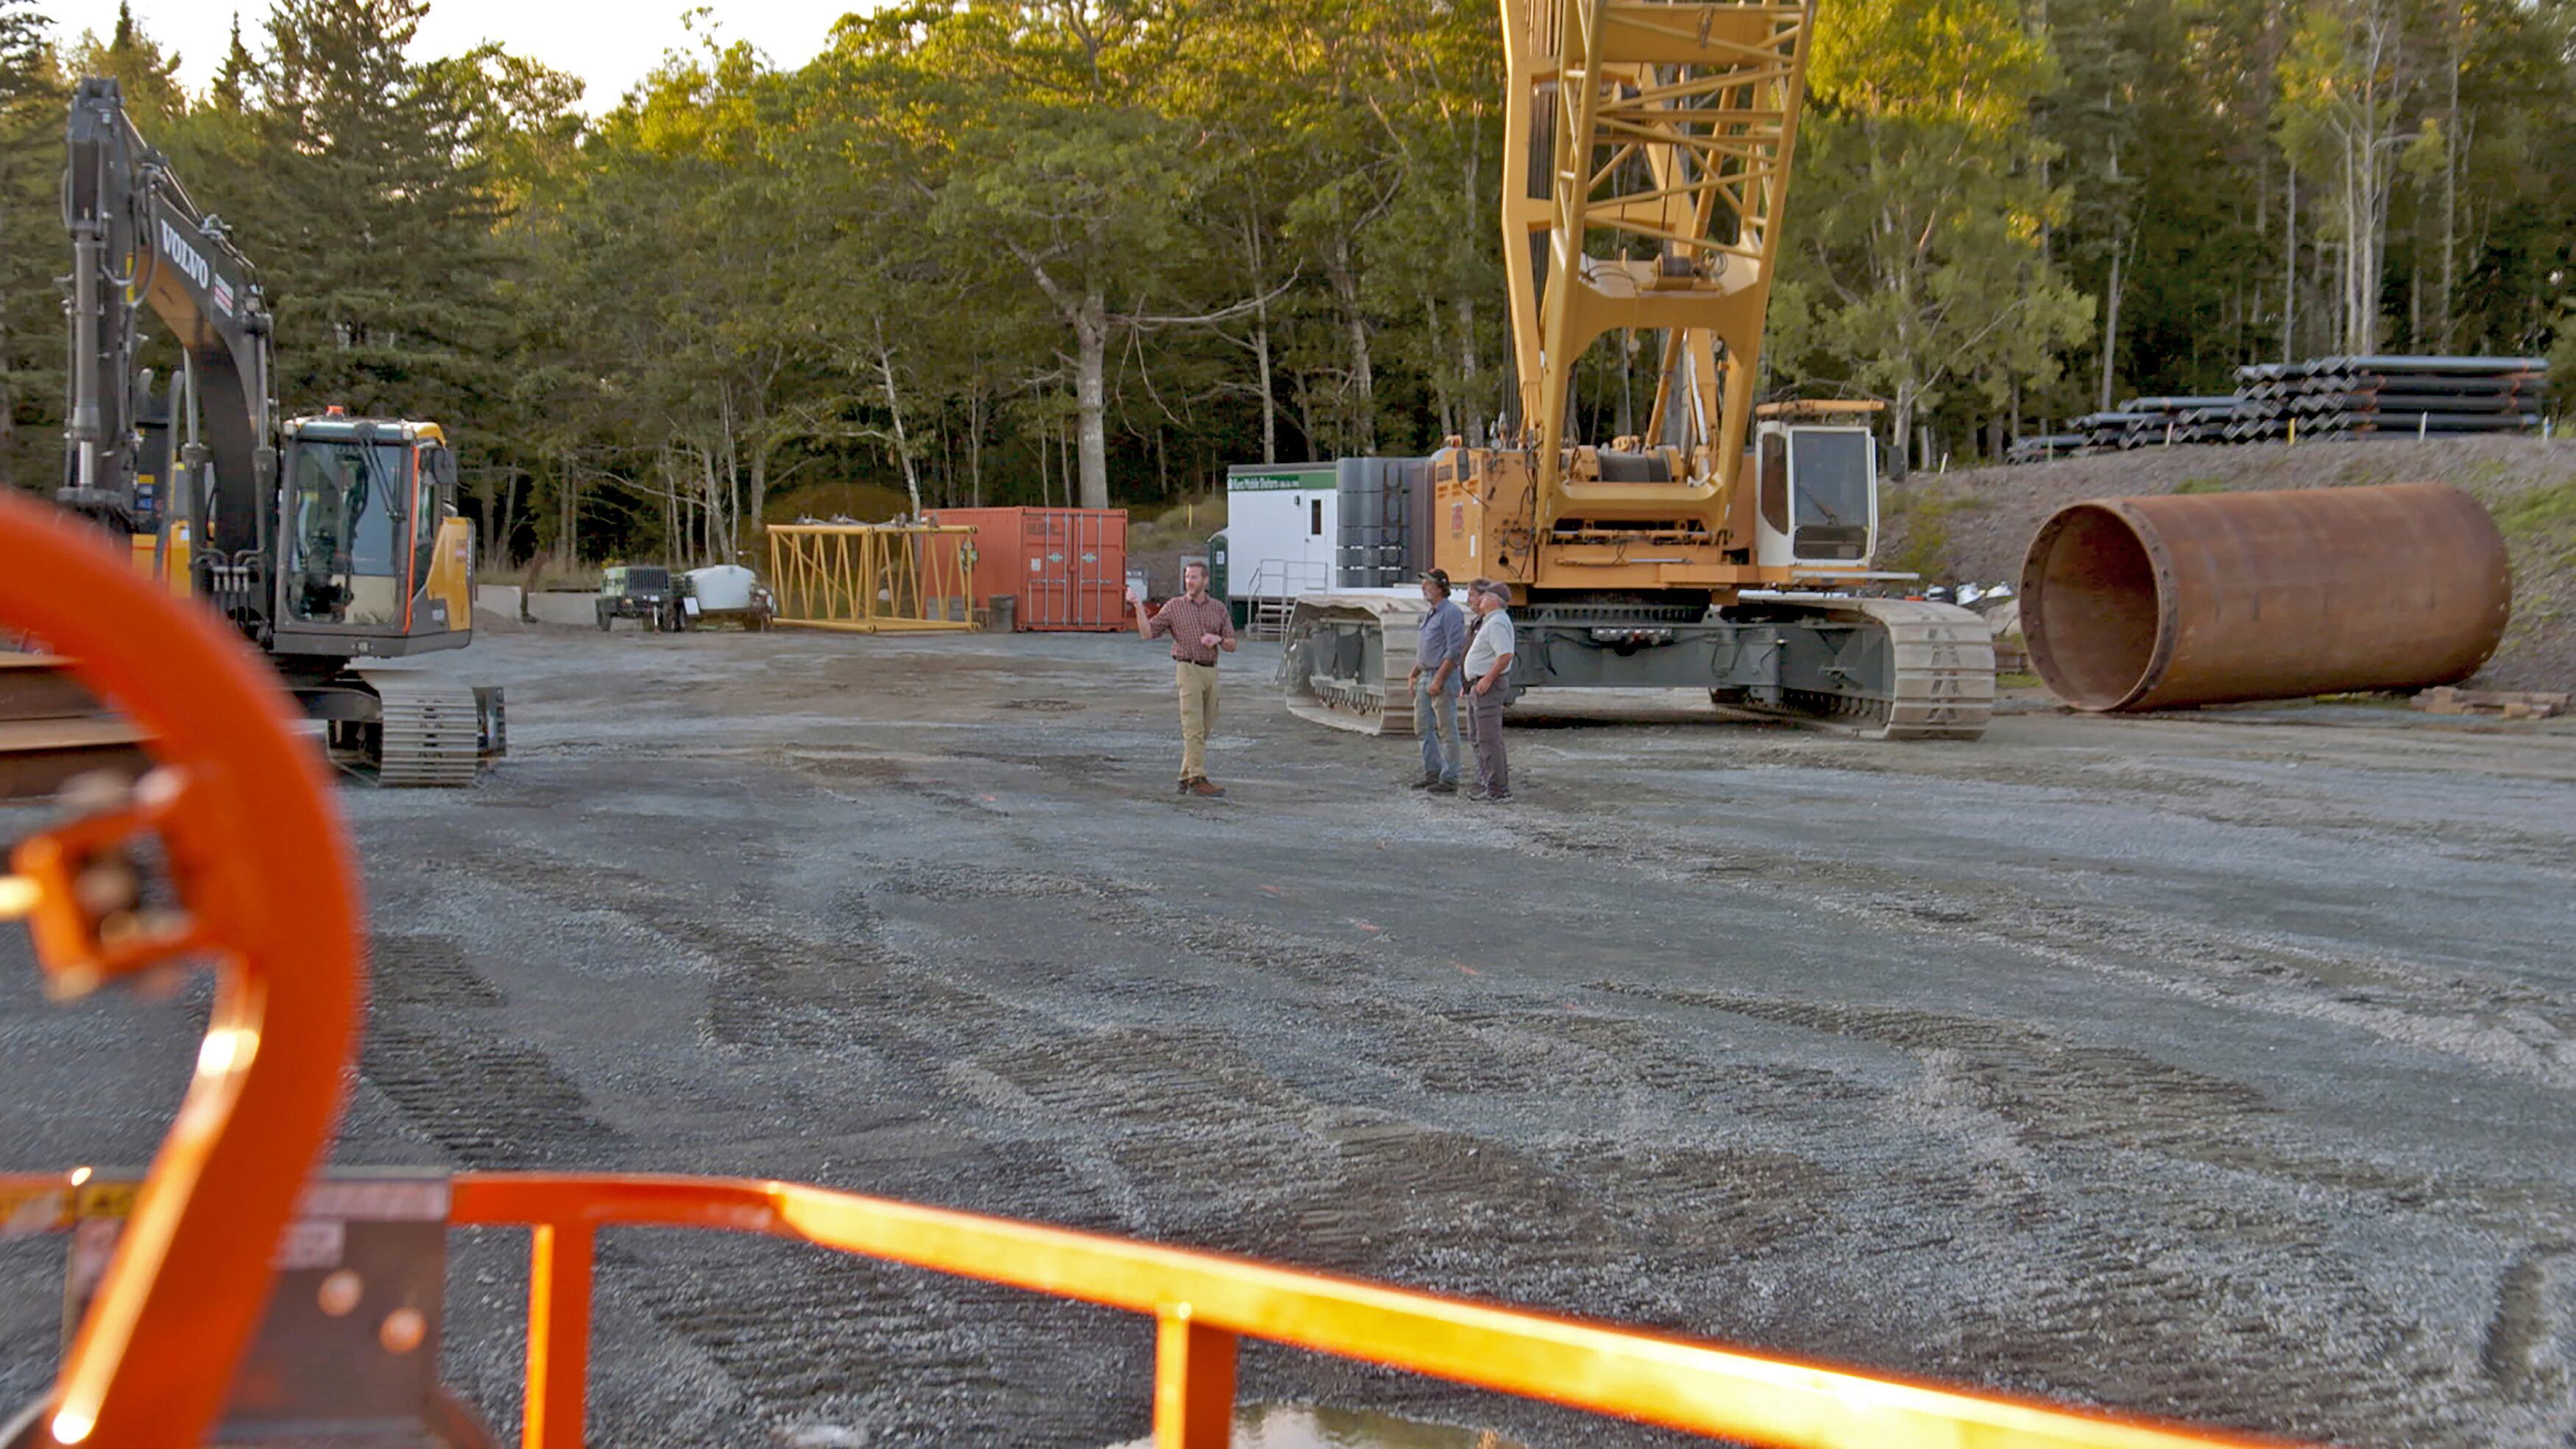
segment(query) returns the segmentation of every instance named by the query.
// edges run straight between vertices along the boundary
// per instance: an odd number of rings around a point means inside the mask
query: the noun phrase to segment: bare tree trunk
[[[891,353],[885,342],[881,320],[876,327],[876,359],[880,378],[892,422],[896,450],[905,480],[911,517],[918,519],[923,511],[918,474],[910,446],[895,375],[891,365]]]
[[[1908,461],[1914,450],[1913,427],[1916,392],[1911,383],[1900,383],[1896,389],[1891,415],[1891,436],[1895,443],[1896,476],[1901,479],[1909,472]]]
[[[2281,362],[2287,365],[2294,357],[2297,292],[2296,268],[2297,230],[2297,168],[2294,161],[2287,168],[2283,270],[2283,295]]]
[[[1373,367],[1366,318],[1362,309],[1355,264],[1347,236],[1333,250],[1332,280],[1344,315],[1349,351],[1351,413],[1352,423],[1350,435],[1354,453],[1373,453],[1376,447]]]
[[[1272,370],[1271,342],[1266,298],[1256,306],[1253,340],[1261,408],[1262,460],[1265,465],[1277,463],[1277,407]]]
[[[2461,153],[2459,79],[2462,66],[2461,41],[2464,25],[2463,5],[2454,3],[2447,66],[2447,103],[2444,121],[2444,182],[2439,290],[2435,307],[2435,351],[2449,351],[2453,328],[2453,298],[2457,283],[2456,256],[2459,157]]]
[[[489,568],[496,573],[507,567],[510,557],[510,541],[514,533],[519,479],[515,471],[504,473],[494,511],[497,517],[494,523],[493,537],[485,542]]]
[[[2128,244],[2115,234],[2111,268],[2108,284],[2098,401],[2096,406],[2103,411],[2110,411],[2113,385],[2117,332],[2123,290],[2123,270]]]
[[[1636,342],[1633,329],[1623,331],[1620,340],[1620,389],[1618,414],[1614,435],[1622,437],[1633,436],[1635,428],[1633,405],[1633,367]]]
[[[981,447],[984,427],[982,390],[979,384],[970,394],[970,429],[968,442],[970,506],[981,507],[984,502],[980,465]]]
[[[1076,323],[1077,345],[1077,404],[1079,424],[1079,507],[1105,510],[1109,505],[1105,455],[1105,357],[1108,329],[1103,295],[1096,287],[1085,293]]]
[[[1463,404],[1458,435],[1470,442],[1476,441],[1473,435],[1481,432],[1478,417],[1480,406],[1478,384],[1480,368],[1475,332],[1476,319],[1473,299],[1462,293],[1454,303],[1459,341],[1460,387]]]
[[[1453,425],[1455,400],[1449,381],[1435,363],[1429,370],[1438,431],[1442,436],[1456,430]],[[1440,318],[1436,300],[1426,293],[1422,300],[1424,314],[1426,351],[1436,358],[1439,347]]]

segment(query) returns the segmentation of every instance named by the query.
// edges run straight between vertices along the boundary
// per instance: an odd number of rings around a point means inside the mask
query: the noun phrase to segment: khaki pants
[[[1175,660],[1175,669],[1183,738],[1183,754],[1180,777],[1184,782],[1205,777],[1206,742],[1218,718],[1218,667]]]

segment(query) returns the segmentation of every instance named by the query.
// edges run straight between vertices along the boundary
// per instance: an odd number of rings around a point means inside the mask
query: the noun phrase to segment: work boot
[[[1193,781],[1188,776],[1178,780],[1176,784],[1176,793],[1185,794],[1190,793]]]
[[[1458,785],[1455,781],[1444,779],[1437,779],[1427,783],[1424,787],[1428,793],[1440,795],[1454,795],[1458,793]]]
[[[1205,798],[1223,798],[1227,792],[1202,775],[1187,783],[1184,788],[1190,793]]]
[[[1441,783],[1441,777],[1434,773],[1426,772],[1411,782],[1411,788],[1419,790],[1432,788]]]

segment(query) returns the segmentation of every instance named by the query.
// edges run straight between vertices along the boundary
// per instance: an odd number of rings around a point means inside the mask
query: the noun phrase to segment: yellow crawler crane
[[[1754,385],[1814,19],[1810,5],[1613,0],[1500,0],[1509,68],[1502,219],[1520,397],[1519,427],[1490,448],[1451,441],[1430,460],[1430,561],[1458,580],[1482,576],[1509,584],[1521,608],[1512,687],[1704,687],[1719,706],[1890,739],[1975,738],[1985,729],[1994,692],[1991,636],[1976,615],[1948,605],[1859,597],[1853,591],[1899,576],[1872,570],[1878,525],[1872,403],[1754,404]],[[1326,723],[1376,733],[1410,733],[1405,687],[1421,603],[1383,593],[1309,594],[1292,611],[1282,675],[1292,711]],[[1653,337],[1659,352],[1658,389],[1645,433],[1594,448],[1567,439],[1571,378],[1581,353],[1610,331]]]

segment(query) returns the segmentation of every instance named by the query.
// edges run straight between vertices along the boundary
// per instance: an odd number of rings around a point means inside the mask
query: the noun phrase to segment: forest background
[[[811,62],[785,69],[697,17],[699,39],[594,117],[574,79],[495,45],[452,57],[411,54],[422,0],[274,0],[197,91],[130,16],[107,35],[56,36],[26,0],[0,0],[0,481],[48,492],[62,477],[61,130],[74,77],[116,76],[138,126],[256,263],[277,319],[282,403],[441,420],[455,439],[488,557],[733,559],[766,519],[958,504],[1155,505],[1219,487],[1227,464],[1425,452],[1450,435],[1484,438],[1511,406],[1497,209],[1503,62],[1494,7],[1437,0],[919,0],[845,18]],[[2576,202],[2576,0],[1823,0],[1763,377],[1768,392],[1884,397],[1910,456],[1968,461],[2131,394],[2226,393],[2240,363],[2353,352],[2541,354],[2562,331]],[[1615,337],[1580,364],[1579,436],[1633,431],[1654,391],[1650,363]]]

